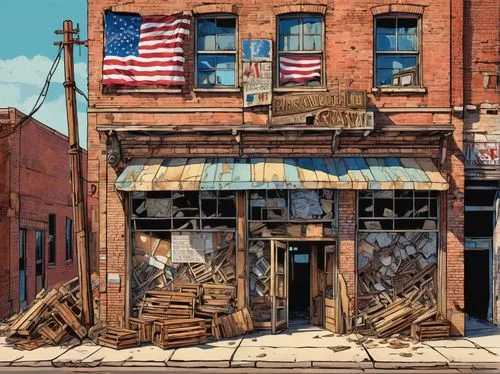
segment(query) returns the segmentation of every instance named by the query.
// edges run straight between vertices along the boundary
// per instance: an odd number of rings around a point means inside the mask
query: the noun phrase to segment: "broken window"
[[[132,259],[133,275],[131,304],[136,312],[146,291],[157,289],[178,290],[179,285],[191,284],[195,289],[205,283],[213,283],[235,287],[235,238],[236,216],[235,191],[158,191],[156,192],[132,192],[130,200],[131,213],[130,217],[133,255]],[[234,297],[224,306],[219,306],[220,311],[233,307]]]
[[[273,190],[251,191],[248,198],[249,238],[270,237],[334,237],[336,224],[335,203],[335,195],[333,190],[322,189],[324,190]]]
[[[385,337],[409,328],[412,322],[423,316],[433,317],[436,313],[436,294],[435,273],[437,269],[438,229],[438,197],[436,192],[426,191],[395,190],[397,191],[361,191],[358,196],[358,260],[357,264],[358,280],[358,313],[359,317],[356,321],[359,330],[374,328],[378,336]],[[393,324],[378,317],[382,315],[390,315],[397,300],[399,306],[404,305],[401,314],[406,317],[403,324]]]

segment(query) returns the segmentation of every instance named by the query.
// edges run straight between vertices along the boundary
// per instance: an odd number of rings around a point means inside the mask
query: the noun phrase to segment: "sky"
[[[87,0],[1,0],[0,26],[0,107],[15,107],[26,114],[30,112],[40,92],[53,61],[57,54],[58,48],[53,42],[62,40],[63,36],[54,34],[55,30],[62,29],[64,20],[72,20],[74,27],[79,23],[81,40],[87,40]],[[34,117],[43,123],[67,135],[66,111],[63,82],[64,78],[64,66],[62,58],[58,68],[53,78],[46,101]],[[87,51],[85,46],[75,47],[74,52],[76,85],[87,94]],[[87,134],[86,101],[82,96],[77,95],[80,142],[81,146],[87,148]]]

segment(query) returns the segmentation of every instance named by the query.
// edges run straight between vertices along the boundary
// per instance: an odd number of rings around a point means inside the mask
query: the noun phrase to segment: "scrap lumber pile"
[[[421,232],[391,233],[380,232],[360,234],[358,248],[358,314],[357,325],[359,329],[373,329],[378,336],[384,337],[396,333],[400,333],[410,328],[411,324],[423,316],[434,317],[436,312],[436,263],[437,233]]]
[[[260,329],[265,329],[270,327],[271,315],[271,301],[270,290],[271,284],[270,245],[268,241],[252,241],[248,249],[250,266],[249,286],[250,290],[250,305],[254,318],[255,328]]]
[[[253,192],[250,196],[250,213],[249,234],[251,238],[266,237],[334,237],[334,232],[330,223],[303,223],[297,222],[291,223],[286,221],[290,220],[297,221],[304,221],[319,220],[331,222],[334,216],[333,190],[293,190],[288,197],[288,192],[274,191],[275,195],[270,196],[264,191]]]
[[[7,337],[6,342],[13,345],[18,348],[30,350],[46,344],[58,345],[74,337],[81,339],[87,337],[87,329],[80,324],[81,302],[79,298],[79,292],[78,279],[76,278],[68,282],[57,286],[47,292],[43,289],[37,296],[33,303],[22,313],[8,319],[4,324],[4,331]],[[94,297],[98,297],[98,278],[94,273],[92,276],[92,288]],[[94,299],[94,304],[98,301]]]
[[[188,319],[177,319],[153,322],[152,335],[152,343],[163,349],[167,349],[206,343],[206,328],[204,319],[194,318],[190,318]]]
[[[145,292],[158,289],[187,290],[194,292],[196,287],[205,282],[215,283],[223,285],[232,285],[236,284],[235,269],[235,248],[234,233],[227,233],[217,232],[204,235],[210,235],[210,248],[205,250],[203,262],[178,263],[172,262],[171,241],[154,237],[143,233],[135,233],[134,242],[134,255],[132,259],[132,304],[138,306],[144,297]],[[184,285],[182,289],[175,285],[176,283]],[[200,289],[195,292],[200,296]]]
[[[108,326],[104,329],[98,334],[98,343],[99,345],[115,349],[121,349],[130,348],[138,346],[140,342],[138,336],[138,332],[121,328],[113,328]]]
[[[253,322],[249,311],[246,307],[226,316],[219,317],[213,318],[213,325],[214,335],[217,339],[224,338],[228,338],[245,334],[254,330]]]

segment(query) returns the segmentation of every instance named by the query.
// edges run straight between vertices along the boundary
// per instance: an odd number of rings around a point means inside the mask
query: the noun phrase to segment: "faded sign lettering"
[[[271,40],[242,40],[243,50],[243,85],[244,107],[250,107],[260,105],[270,105],[272,102],[272,74],[271,53]]]

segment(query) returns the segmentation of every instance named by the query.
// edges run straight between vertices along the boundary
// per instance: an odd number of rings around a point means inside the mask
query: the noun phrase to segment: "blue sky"
[[[0,15],[0,80],[0,107],[15,107],[26,113],[30,111],[43,85],[47,74],[57,53],[57,46],[52,45],[54,41],[62,40],[62,35],[55,35],[54,30],[62,29],[63,21],[67,19],[72,20],[75,27],[79,23],[81,40],[87,40],[87,0],[1,0],[2,4]],[[63,81],[63,59],[53,79],[46,101],[43,106],[34,118],[67,135],[67,130]],[[75,65],[75,73],[77,86],[87,94],[87,50],[82,45],[80,54],[77,46],[74,51]],[[77,95],[78,115],[80,130],[80,144],[86,148],[86,103],[84,98]]]

